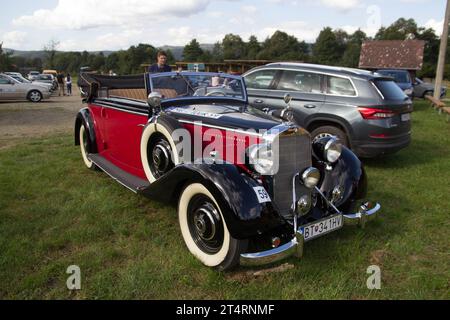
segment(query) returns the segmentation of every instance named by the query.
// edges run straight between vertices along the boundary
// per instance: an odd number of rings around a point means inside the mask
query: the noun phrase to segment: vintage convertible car
[[[88,168],[102,170],[133,192],[158,200],[177,203],[180,229],[187,247],[204,265],[224,271],[237,265],[260,265],[275,262],[292,255],[302,256],[304,243],[339,229],[346,223],[363,225],[379,211],[380,204],[365,201],[367,182],[363,166],[357,157],[334,137],[326,137],[312,143],[309,133],[292,122],[292,112],[289,106],[290,96],[285,97],[286,109],[268,114],[247,105],[246,87],[241,77],[218,73],[186,73],[182,72],[120,77],[80,74],[84,102],[88,105],[77,114],[75,126],[75,144],[81,146],[82,159]]]

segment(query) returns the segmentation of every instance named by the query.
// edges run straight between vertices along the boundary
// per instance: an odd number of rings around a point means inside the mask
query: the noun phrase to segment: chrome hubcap
[[[197,231],[200,237],[204,240],[208,241],[213,239],[216,234],[216,223],[214,217],[217,213],[213,207],[211,212],[209,208],[201,207],[195,214],[194,217],[194,222]]]
[[[189,228],[192,238],[198,247],[204,252],[208,254],[214,254],[220,251],[223,244],[224,236],[224,229],[220,214],[209,198],[203,195],[196,195],[191,200],[188,207],[188,222]]]
[[[160,177],[169,171],[173,166],[171,159],[171,154],[170,147],[169,143],[165,140],[161,139],[154,144],[151,153],[152,164],[151,168],[156,178]]]
[[[31,93],[30,97],[32,101],[39,101],[40,99],[40,94],[36,92],[32,92],[34,93]]]
[[[333,135],[329,133],[321,133],[317,135],[316,135],[313,140],[313,142],[317,142],[319,140],[323,138],[329,137],[333,137]]]

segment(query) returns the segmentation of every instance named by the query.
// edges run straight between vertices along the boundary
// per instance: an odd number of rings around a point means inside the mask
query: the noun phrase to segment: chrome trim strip
[[[94,102],[93,101],[92,105],[117,110],[115,111],[120,111],[133,114],[139,115],[148,116],[148,113],[144,112],[133,111],[123,108],[115,107],[108,105],[100,103]]]
[[[231,131],[236,133],[240,133],[248,135],[256,136],[261,137],[264,135],[259,133],[248,131],[247,131],[240,129],[233,129],[225,127],[218,126],[214,125],[206,124],[202,122],[198,121],[199,122],[184,120],[178,120],[179,122],[189,124],[205,127],[217,129],[222,130]]]

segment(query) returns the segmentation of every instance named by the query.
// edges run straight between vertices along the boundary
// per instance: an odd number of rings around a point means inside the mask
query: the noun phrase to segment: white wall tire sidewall
[[[201,184],[190,184],[183,192],[178,205],[178,209],[179,223],[183,238],[190,252],[205,265],[209,267],[216,267],[225,261],[230,247],[231,237],[219,206],[215,199],[205,186]],[[187,219],[187,209],[190,201],[196,194],[202,194],[210,198],[214,203],[220,214],[223,223],[224,233],[224,238],[223,245],[220,251],[213,255],[203,252],[195,243],[190,232]]]
[[[80,142],[80,147],[83,160],[86,166],[90,169],[94,166],[93,162],[88,159],[87,154],[87,150],[85,150],[84,145],[84,134],[86,131],[84,125],[81,125],[79,133],[80,137],[79,136]]]
[[[152,173],[150,168],[148,156],[147,151],[148,143],[152,135],[157,132],[161,134],[166,138],[170,145],[172,150],[173,157],[172,162],[173,160],[175,166],[179,164],[179,159],[176,147],[170,132],[162,125],[158,123],[153,123],[145,127],[144,131],[141,138],[140,153],[141,151],[141,159],[145,174],[149,182],[152,183],[156,181],[157,179]]]

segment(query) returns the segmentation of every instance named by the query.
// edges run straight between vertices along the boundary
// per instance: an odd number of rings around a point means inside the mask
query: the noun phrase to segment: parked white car
[[[44,99],[49,99],[51,94],[49,89],[45,86],[32,83],[21,82],[5,74],[0,74],[0,101],[9,100],[28,100],[32,102],[39,102]]]
[[[40,75],[40,72],[36,71],[30,71],[28,75],[27,76],[28,80],[32,81],[35,80],[36,77]]]

